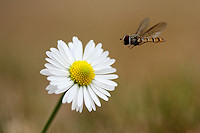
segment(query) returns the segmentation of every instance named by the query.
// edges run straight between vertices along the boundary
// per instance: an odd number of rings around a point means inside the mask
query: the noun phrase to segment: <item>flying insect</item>
[[[145,18],[140,24],[138,28],[138,29],[135,34],[127,35],[129,34],[125,35],[124,36],[124,37],[119,40],[123,40],[123,44],[125,45],[129,45],[129,48],[132,48],[136,46],[140,46],[148,42],[152,42],[157,43],[165,42],[166,40],[163,38],[159,37],[159,36],[163,31],[167,25],[167,23],[165,22],[161,22],[157,24],[150,28],[151,29],[146,30],[149,23],[149,19],[147,18]]]

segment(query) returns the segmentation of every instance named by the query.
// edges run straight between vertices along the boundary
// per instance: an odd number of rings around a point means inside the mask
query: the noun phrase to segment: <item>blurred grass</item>
[[[196,0],[189,2],[185,0],[181,1],[160,1],[156,0],[148,1],[146,0],[134,1],[127,0],[123,1],[93,1],[89,0],[81,1],[21,1],[0,1],[0,14],[1,18],[0,25],[0,63],[0,133],[31,133],[40,132],[60,96],[61,95],[48,95],[44,88],[48,83],[45,77],[40,75],[39,72],[43,67],[45,55],[45,51],[52,47],[56,47],[56,40],[61,39],[67,42],[71,41],[72,36],[77,35],[84,45],[91,39],[94,39],[95,43],[103,42],[103,49],[110,51],[110,57],[116,59],[114,66],[117,70],[119,77],[116,81],[119,85],[114,92],[111,92],[112,96],[108,102],[102,101],[102,107],[97,109],[97,111],[89,113],[85,108],[82,114],[71,111],[71,104],[66,104],[62,106],[49,130],[50,133],[59,132],[70,132],[74,133],[85,132],[89,133],[96,132],[98,133],[103,132],[107,133],[116,132],[133,133],[131,132],[144,133],[200,133],[200,92],[199,88],[200,84],[200,76],[199,29],[200,28],[199,7],[200,2]],[[146,45],[130,50],[125,46],[123,46],[119,40],[124,34],[136,32],[139,22],[146,17],[150,17],[150,26],[160,21],[166,21],[169,25],[161,36],[166,38],[167,42],[160,45]]]

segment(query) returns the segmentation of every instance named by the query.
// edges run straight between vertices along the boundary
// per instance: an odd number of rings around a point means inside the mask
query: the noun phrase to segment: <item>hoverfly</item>
[[[156,43],[165,42],[164,38],[158,37],[163,30],[164,30],[167,25],[167,23],[165,22],[161,22],[155,25],[146,31],[145,30],[147,27],[149,23],[149,19],[147,18],[145,18],[140,24],[136,33],[131,35],[126,35],[121,39],[119,40],[123,40],[123,44],[126,45],[130,44],[129,47],[129,48],[133,48],[134,46],[143,45],[143,44],[148,42],[152,42]]]

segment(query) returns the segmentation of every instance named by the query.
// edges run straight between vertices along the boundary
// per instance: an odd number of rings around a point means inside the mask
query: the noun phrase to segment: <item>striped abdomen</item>
[[[139,43],[154,42],[157,43],[161,42],[165,42],[166,41],[162,38],[158,37],[141,37],[143,38],[138,38],[137,42],[138,40],[138,44]]]

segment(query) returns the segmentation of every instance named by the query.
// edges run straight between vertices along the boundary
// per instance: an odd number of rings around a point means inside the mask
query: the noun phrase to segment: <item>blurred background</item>
[[[35,133],[41,131],[58,100],[61,95],[48,95],[45,87],[49,84],[45,76],[40,75],[39,71],[44,68],[45,58],[45,52],[52,47],[57,47],[57,40],[62,40],[66,42],[71,41],[73,36],[77,36],[85,44],[92,39],[97,43],[103,43],[103,49],[110,52],[109,56],[116,59],[114,66],[117,70],[119,77],[116,81],[119,84],[115,91],[111,92],[112,96],[108,102],[101,100],[102,104],[102,108],[97,108],[97,111],[89,113],[85,108],[81,114],[71,110],[71,104],[63,104],[48,131],[50,133],[65,133],[63,132],[76,133],[84,132],[91,133],[134,133],[200,133],[200,51],[199,53],[200,46],[199,42],[200,26],[199,7],[200,1],[196,0],[191,1],[185,0],[118,0],[100,0],[102,1],[82,0],[38,1],[28,1],[24,0],[14,1],[9,1],[1,0],[0,3],[0,67],[0,133]],[[162,21],[168,22],[168,26],[161,35],[168,41],[164,43],[153,45],[152,44],[136,47],[131,50],[119,40],[125,34],[131,34],[136,31],[140,22],[146,17],[150,18],[150,26]]]

